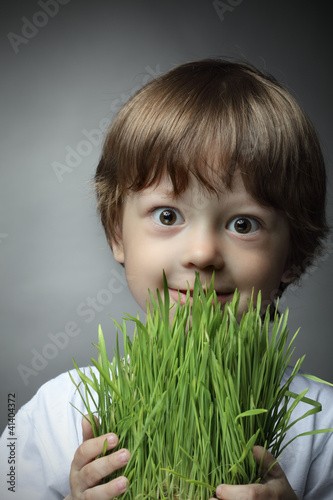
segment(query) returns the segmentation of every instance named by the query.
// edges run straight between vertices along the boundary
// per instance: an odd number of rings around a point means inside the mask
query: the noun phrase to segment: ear
[[[281,282],[286,284],[290,283],[295,280],[295,273],[293,269],[294,268],[290,268],[286,270],[285,270],[281,278]]]
[[[115,260],[121,264],[124,264],[125,260],[124,249],[123,240],[122,236],[121,231],[117,231],[117,233],[115,237],[110,239],[110,244]]]
[[[125,259],[124,254],[124,249],[122,240],[112,240],[111,246],[112,250],[115,260],[121,264],[124,264]]]

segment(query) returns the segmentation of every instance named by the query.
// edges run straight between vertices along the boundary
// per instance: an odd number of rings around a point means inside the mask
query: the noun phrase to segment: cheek
[[[147,288],[148,288],[146,278],[145,276],[135,269],[132,269],[129,265],[128,269],[125,265],[125,269],[128,286],[132,296],[141,309],[145,311],[146,309],[146,301],[148,300],[149,296]]]
[[[275,299],[281,279],[280,269],[276,266],[272,266],[272,259],[266,259],[262,256],[255,255],[252,259],[243,259],[237,268],[237,274],[235,282],[241,294],[239,309],[239,320],[241,317],[242,313],[248,310],[247,300],[251,298],[253,288],[254,290],[254,298],[256,298],[258,292],[261,291],[261,297],[262,311],[264,311]]]
[[[260,282],[257,288],[258,290],[260,289],[262,293],[262,306],[265,310],[266,307],[272,303],[277,296],[282,277],[283,270],[282,266],[273,267],[268,265],[263,269]]]
[[[249,287],[254,287],[256,291],[261,290],[264,295],[271,295],[271,292],[277,289],[280,283],[284,269],[284,260],[279,259],[273,252],[270,255],[269,252],[264,254],[254,253],[251,258],[241,260],[237,269],[237,274],[240,282]]]
[[[163,287],[163,269],[166,260],[162,258],[161,253],[148,244],[145,243],[142,238],[134,239],[130,238],[125,244],[125,269],[128,285],[132,295],[140,307],[145,311],[147,301],[149,298],[148,288],[152,291],[153,295],[156,295],[156,290],[158,287],[161,291]]]

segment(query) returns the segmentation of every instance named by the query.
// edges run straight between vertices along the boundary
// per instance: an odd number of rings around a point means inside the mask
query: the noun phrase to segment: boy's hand
[[[114,434],[110,433],[96,438],[93,437],[93,432],[90,424],[83,418],[82,422],[83,436],[83,443],[80,445],[75,453],[70,472],[70,480],[71,494],[66,497],[65,500],[109,500],[125,492],[128,484],[126,477],[121,476],[105,484],[99,484],[101,479],[118,469],[126,465],[130,457],[130,451],[123,449],[115,452],[109,455],[95,459],[98,455],[102,454],[105,439],[108,440],[107,450],[114,449],[118,443],[118,437]]]
[[[261,484],[245,485],[238,486],[230,485],[219,485],[216,490],[217,498],[223,500],[280,500],[297,500],[297,496],[291,487],[283,471],[277,462],[270,470],[265,479],[265,482]],[[265,451],[263,463],[262,467],[264,471],[269,469],[269,468],[275,461],[274,457],[267,451]],[[253,451],[255,459],[259,463],[263,453],[263,447],[256,446]]]

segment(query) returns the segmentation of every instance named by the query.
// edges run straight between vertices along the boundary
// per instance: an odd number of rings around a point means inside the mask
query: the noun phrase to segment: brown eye
[[[161,208],[154,210],[154,211],[153,215],[155,219],[155,220],[163,225],[171,226],[176,225],[177,225],[183,222],[184,220],[182,216],[177,210],[170,208]]]
[[[250,221],[246,219],[238,219],[235,223],[235,227],[236,231],[243,234],[247,234],[251,230],[252,226]]]
[[[237,217],[230,222],[227,227],[230,230],[239,234],[245,234],[252,233],[258,230],[260,226],[259,222],[256,220],[252,218],[248,217]]]
[[[175,212],[170,210],[163,210],[161,213],[159,218],[162,223],[163,224],[167,225],[171,225],[175,223],[177,218]]]

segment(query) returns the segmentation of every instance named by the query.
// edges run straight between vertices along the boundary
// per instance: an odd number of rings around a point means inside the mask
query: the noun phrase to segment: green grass
[[[236,321],[240,295],[236,291],[232,302],[223,309],[217,301],[212,280],[205,293],[197,275],[193,295],[193,307],[188,293],[185,306],[177,304],[172,323],[169,319],[169,298],[166,279],[164,283],[164,302],[159,293],[156,301],[151,294],[152,309],[148,305],[146,324],[142,323],[138,318],[127,316],[121,325],[115,322],[118,331],[117,344],[112,361],[108,358],[101,328],[99,329],[98,360],[91,359],[100,376],[91,369],[87,375],[73,361],[82,382],[77,387],[85,404],[95,437],[111,431],[119,435],[119,448],[128,448],[132,454],[127,467],[104,480],[109,480],[121,474],[128,476],[131,485],[121,499],[154,499],[169,498],[201,500],[212,496],[218,483],[249,484],[262,480],[262,474],[253,458],[252,449],[255,444],[265,446],[277,459],[287,444],[284,440],[286,433],[295,423],[292,419],[293,410],[301,400],[309,404],[309,409],[302,418],[322,410],[319,403],[306,398],[306,391],[299,395],[290,392],[289,385],[299,370],[304,357],[298,360],[288,380],[282,386],[282,379],[293,353],[293,344],[297,332],[288,344],[287,313],[280,317],[276,314],[271,328],[268,310],[263,320],[260,313],[261,299],[260,292],[255,305],[252,299],[240,322]],[[132,342],[127,334],[127,322],[135,322],[135,332]],[[119,352],[118,333],[123,335],[124,356]]]

